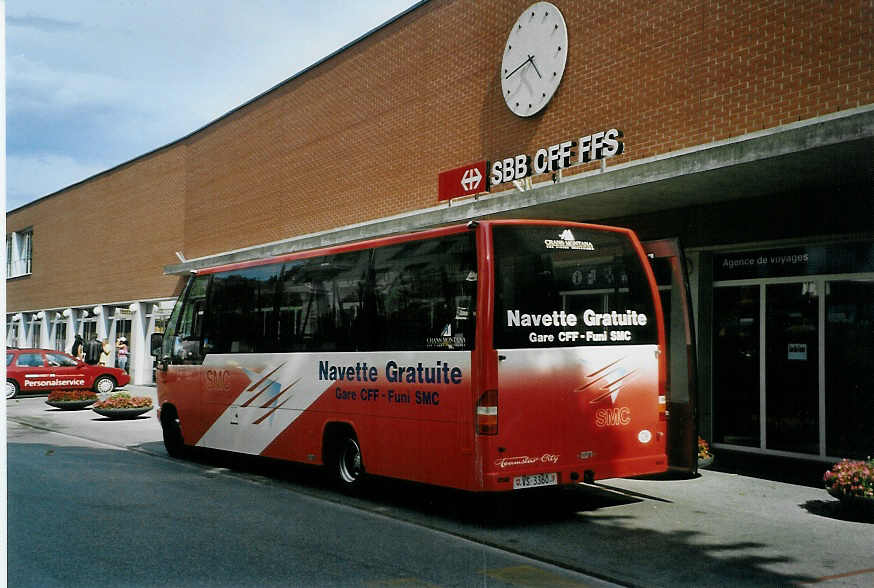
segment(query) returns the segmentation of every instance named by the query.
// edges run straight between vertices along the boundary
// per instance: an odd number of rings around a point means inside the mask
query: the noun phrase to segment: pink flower
[[[826,488],[851,496],[874,497],[874,461],[870,458],[866,461],[844,459],[833,466],[831,470],[826,472],[823,477]]]

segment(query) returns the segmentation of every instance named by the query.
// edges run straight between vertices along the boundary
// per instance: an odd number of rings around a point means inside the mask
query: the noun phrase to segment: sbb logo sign
[[[551,172],[572,166],[575,154],[577,165],[622,154],[624,147],[621,138],[624,134],[616,128],[580,137],[577,141],[570,140],[538,149],[533,158],[523,154],[501,159],[492,163],[490,171],[490,184],[493,186],[508,182],[522,179],[528,176]],[[578,152],[573,151],[579,146]]]

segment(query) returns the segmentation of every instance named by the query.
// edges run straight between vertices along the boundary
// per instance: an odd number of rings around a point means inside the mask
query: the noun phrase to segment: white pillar
[[[103,304],[95,306],[92,310],[96,320],[96,329],[97,337],[102,343],[102,340],[109,337],[108,318],[106,315],[106,308]]]
[[[130,309],[132,313],[131,322],[131,332],[129,344],[129,370],[132,378],[131,383],[135,385],[150,385],[152,381],[151,373],[152,367],[148,338],[149,334],[149,313],[150,305],[142,302],[130,304]]]
[[[115,367],[116,365],[116,342],[118,337],[117,332],[117,327],[119,315],[119,309],[115,308],[105,307],[105,311],[112,315],[107,317],[108,332],[107,337],[109,339],[111,352],[108,361],[108,365]]]
[[[61,319],[66,323],[67,327],[66,332],[65,347],[64,351],[70,351],[74,342],[76,333],[76,328],[77,324],[75,318],[75,311],[71,308],[67,308],[62,313],[63,318]]]

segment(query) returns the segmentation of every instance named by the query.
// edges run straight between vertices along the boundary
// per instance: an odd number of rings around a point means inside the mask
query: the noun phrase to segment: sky
[[[216,119],[351,42],[418,3],[411,0],[6,0],[7,184],[7,212],[181,138]]]

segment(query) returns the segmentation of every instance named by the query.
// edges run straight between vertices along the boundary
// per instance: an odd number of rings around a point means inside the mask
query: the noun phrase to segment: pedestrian
[[[116,359],[117,367],[127,372],[129,350],[128,349],[126,337],[120,337],[117,342],[116,349]]]
[[[109,339],[103,339],[101,349],[99,360],[99,365],[103,366],[107,366],[111,353],[112,349],[109,344]]]
[[[85,352],[85,362],[90,365],[98,365],[104,347],[95,334],[93,338],[88,343]]]
[[[81,360],[84,359],[84,341],[82,335],[76,334],[73,345],[71,351],[71,355],[77,359]]]

